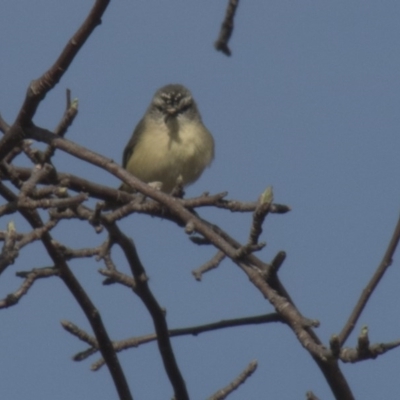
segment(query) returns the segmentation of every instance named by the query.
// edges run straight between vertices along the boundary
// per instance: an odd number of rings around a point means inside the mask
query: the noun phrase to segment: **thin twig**
[[[88,200],[88,194],[82,193],[76,196],[60,199],[45,199],[33,200],[29,198],[24,197],[20,196],[18,203],[18,208],[36,209],[41,208],[47,209],[48,208],[60,208],[75,207],[80,204],[87,200]]]
[[[17,239],[17,235],[14,223],[10,222],[8,225],[2,250],[0,254],[0,275],[9,265],[13,264],[19,253],[19,250],[16,244]]]
[[[319,400],[319,398],[311,391],[310,391],[306,393],[306,399],[309,400]]]
[[[222,52],[229,57],[231,55],[231,51],[229,48],[228,43],[232,34],[234,26],[234,19],[236,11],[238,6],[239,0],[229,0],[226,11],[225,17],[221,27],[220,33],[218,38],[214,45],[217,50]]]
[[[395,229],[385,253],[376,271],[363,291],[357,303],[344,327],[339,335],[338,334],[340,344],[343,345],[353,330],[358,320],[370,297],[390,265],[392,264],[392,260],[400,239],[400,215],[395,228]]]
[[[50,231],[56,226],[59,221],[50,219],[50,220],[43,224],[43,226],[34,229],[30,232],[26,234],[24,234],[18,242],[18,248],[20,249],[28,244],[41,239],[44,234]]]
[[[91,347],[83,352],[79,353],[73,357],[73,361],[80,361],[96,353],[99,349],[98,342],[96,338],[90,335],[85,331],[81,329],[70,321],[64,321],[61,321],[61,325],[65,330],[91,346]]]
[[[24,196],[30,195],[33,191],[37,183],[42,180],[49,175],[53,168],[50,164],[46,164],[42,166],[36,165],[33,167],[32,172],[28,180],[25,181],[22,186],[21,190],[21,194]]]
[[[69,321],[63,320],[60,322],[62,326],[66,331],[75,336],[84,342],[97,349],[98,349],[98,342],[95,337],[92,336],[82,329],[81,329],[76,325]]]
[[[101,246],[91,248],[73,249],[66,246],[56,241],[54,241],[54,245],[57,249],[63,256],[66,260],[69,260],[77,258],[86,258],[95,256],[99,255],[99,254],[101,250]]]
[[[213,269],[217,268],[224,259],[226,257],[224,253],[220,251],[218,251],[213,258],[198,268],[192,271],[192,273],[197,281],[201,281],[202,277],[203,274]]]
[[[74,100],[72,103],[70,98],[71,94],[68,88],[66,92],[67,103],[65,112],[59,124],[54,131],[55,134],[62,137],[65,135],[68,129],[72,124],[74,120],[78,113],[78,101]],[[50,158],[54,156],[55,150],[50,144],[46,149],[41,155],[41,162],[46,163],[50,162]]]
[[[59,271],[55,268],[51,267],[46,267],[44,268],[34,269],[28,272],[23,272],[17,273],[17,276],[24,277],[25,279],[21,286],[14,292],[6,296],[6,298],[0,301],[0,309],[9,307],[17,304],[24,295],[26,295],[36,280],[43,278],[46,278],[57,275]]]
[[[170,338],[175,337],[191,335],[196,336],[202,333],[223,329],[241,326],[255,325],[276,322],[286,323],[278,313],[271,313],[269,314],[259,315],[255,316],[223,320],[216,322],[201,325],[172,329],[168,331]],[[139,346],[156,340],[158,336],[154,333],[138,337],[134,337],[119,341],[114,342],[114,349],[118,352],[131,348],[135,348]],[[97,370],[104,364],[104,360],[101,359],[92,364],[91,370]],[[80,357],[78,354],[73,358],[78,357],[83,360],[82,352]]]
[[[268,187],[263,193],[260,197],[256,208],[253,214],[253,219],[248,241],[248,246],[257,245],[260,236],[263,230],[262,226],[267,215],[271,207],[273,199],[273,195],[272,188]]]
[[[106,285],[107,285],[115,283],[119,283],[133,290],[134,291],[136,291],[136,284],[135,279],[130,276],[128,276],[116,270],[106,269],[101,269],[100,268],[99,273],[107,277],[107,279],[102,283]]]
[[[225,388],[221,389],[209,398],[209,400],[222,400],[224,399],[241,385],[245,383],[245,382],[252,374],[256,369],[257,367],[257,361],[255,360],[249,363],[249,364],[241,374],[233,381],[228,385]]]
[[[279,251],[274,258],[271,263],[271,272],[272,274],[276,274],[286,258],[286,252],[282,251]]]
[[[395,341],[387,343],[378,343],[371,345],[369,340],[368,333],[368,329],[365,327],[363,327],[358,338],[357,346],[355,349],[351,348],[341,348],[339,356],[340,360],[346,363],[354,363],[368,359],[374,359],[383,354],[400,346],[400,340]]]

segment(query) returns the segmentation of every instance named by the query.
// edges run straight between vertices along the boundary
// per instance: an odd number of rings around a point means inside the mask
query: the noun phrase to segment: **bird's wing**
[[[135,128],[133,133],[123,152],[122,165],[125,169],[126,168],[128,161],[129,161],[140,138],[140,132],[143,132],[145,123],[144,118],[140,120],[140,121]]]

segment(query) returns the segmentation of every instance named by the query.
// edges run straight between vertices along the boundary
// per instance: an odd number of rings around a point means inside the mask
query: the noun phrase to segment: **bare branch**
[[[69,321],[64,320],[60,322],[62,326],[65,330],[89,345],[96,348],[97,351],[98,349],[98,342],[95,337],[92,336],[88,334],[88,333],[81,329],[76,325]]]
[[[201,266],[195,270],[191,271],[197,281],[201,281],[202,277],[203,274],[209,271],[218,267],[219,265],[224,259],[226,257],[224,253],[220,251],[218,251],[214,257],[206,263]]]
[[[32,172],[29,177],[23,184],[21,188],[21,194],[25,196],[32,194],[36,185],[42,180],[43,180],[49,175],[53,168],[50,164],[46,164],[42,166],[40,165],[35,165],[32,170]]]
[[[284,319],[277,313],[269,313],[271,314],[266,314],[248,317],[223,320],[216,322],[203,325],[189,327],[170,330],[169,332],[171,337],[176,336],[188,335],[189,334],[197,336],[201,333],[227,328],[240,326],[253,325],[263,324],[267,323],[278,322],[285,323]]]
[[[0,114],[0,130],[2,133],[6,133],[9,129],[10,127]]]
[[[30,140],[23,140],[21,143],[21,147],[23,152],[33,164],[40,164],[40,153],[41,153],[38,149],[34,148],[32,148],[32,141]]]
[[[370,297],[390,265],[392,264],[392,260],[400,239],[400,215],[395,228],[395,229],[383,258],[376,271],[362,293],[357,303],[344,327],[343,326],[342,332],[338,335],[340,344],[343,345],[353,330],[358,320]]]
[[[34,269],[28,272],[21,272],[17,273],[17,276],[24,277],[25,279],[19,289],[14,292],[10,294],[4,299],[0,301],[0,309],[7,308],[11,306],[16,305],[22,297],[27,294],[29,290],[37,279],[45,278],[57,275],[59,273],[57,269],[53,267],[46,267],[44,268]]]
[[[115,283],[119,283],[131,289],[136,292],[136,288],[137,286],[135,280],[135,279],[120,272],[115,270],[105,269],[107,270],[101,269],[100,268],[99,273],[109,278],[102,283],[106,285],[107,285]]]
[[[228,192],[222,192],[212,195],[208,194],[210,193],[205,193],[202,195],[198,197],[190,199],[182,199],[182,203],[188,208],[195,208],[205,206],[214,206],[220,202],[224,198],[228,195]]]
[[[234,259],[236,256],[236,251],[240,244],[237,244],[236,249],[226,242],[225,238],[222,238],[214,232],[210,224],[205,223],[184,207],[172,197],[160,191],[154,189],[149,185],[145,184],[118,165],[112,161],[63,138],[58,137],[47,130],[35,127],[29,130],[29,134],[36,140],[42,141],[46,143],[51,143],[56,147],[79,158],[105,169],[122,180],[136,190],[166,206],[167,210],[176,218],[182,221],[186,224],[192,220],[195,224],[196,231],[209,238],[221,250]],[[260,261],[253,257],[252,262],[260,265]]]
[[[76,258],[86,258],[96,256],[100,254],[102,246],[99,246],[94,248],[72,249],[56,241],[53,241],[54,245],[57,249],[63,256],[66,260],[68,260]]]
[[[0,275],[9,265],[13,264],[19,253],[19,250],[16,244],[17,237],[14,223],[10,222],[8,225],[2,250],[0,254]]]
[[[51,165],[47,164],[43,165],[44,166],[37,165],[34,167],[30,176],[29,179],[24,182],[21,188],[21,194],[25,197],[29,195],[33,192],[35,187],[38,182],[48,176],[53,168]]]
[[[30,86],[22,108],[17,118],[17,123],[23,127],[30,123],[40,102],[49,91],[54,88],[64,74],[68,69],[70,65],[81,48],[97,26],[101,24],[101,20],[102,16],[109,4],[109,0],[97,0],[83,23],[77,31],[71,38],[54,64],[38,79],[33,81]]]
[[[235,390],[247,380],[257,368],[257,361],[253,360],[240,375],[226,387],[220,390],[210,397],[209,400],[222,400],[224,399],[231,393]]]
[[[11,202],[13,203],[7,203],[3,205],[0,206],[0,217],[6,215],[12,214],[16,212],[17,208],[17,206],[16,202]]]
[[[112,220],[118,220],[133,212],[137,212],[149,214],[156,216],[164,217],[165,208],[161,210],[160,203],[149,200],[143,202],[143,195],[140,199],[136,194],[132,194],[89,181],[69,173],[57,172],[57,176],[46,177],[38,183],[47,184],[52,183],[66,187],[74,191],[87,193],[92,197],[114,203],[121,206],[118,210],[113,212]],[[201,196],[188,199],[179,199],[178,201],[186,208],[215,207],[228,210],[232,212],[253,212],[257,206],[257,202],[242,202],[235,200],[223,200],[227,192],[223,192],[212,195],[204,194]],[[31,169],[12,166],[15,178],[24,181],[30,178],[31,173]],[[269,213],[283,214],[291,210],[289,206],[278,204],[271,204]],[[4,179],[8,179],[7,175]]]
[[[257,245],[260,236],[262,232],[262,226],[272,204],[273,198],[272,188],[268,187],[260,197],[258,204],[253,214],[253,220],[249,236],[248,242],[248,246]]]
[[[283,317],[294,332],[301,343],[312,355],[323,372],[335,395],[344,399],[353,399],[351,391],[337,363],[328,361],[330,357],[330,351],[325,348],[310,327],[308,319],[302,316],[277,278],[269,281],[269,275],[270,266],[251,254],[238,259],[237,252],[241,245],[218,227],[200,218],[184,207],[179,200],[153,188],[137,179],[111,160],[105,158],[93,152],[67,140],[59,137],[44,129],[33,127],[27,131],[29,136],[37,140],[50,144],[57,148],[100,167],[108,171],[147,197],[159,202],[164,210],[164,217],[175,221],[182,226],[186,226],[190,223],[194,231],[208,240],[237,264],[243,270],[250,280]],[[105,225],[113,222],[108,219],[108,213],[102,216]],[[77,209],[86,210],[81,205]],[[90,215],[94,213],[85,211]],[[86,218],[83,214],[81,218]]]
[[[336,335],[332,335],[329,342],[332,355],[335,359],[339,358],[341,347],[338,336]]]
[[[81,352],[74,356],[73,359],[75,361],[80,361],[96,353],[99,349],[98,343],[95,337],[92,336],[71,322],[63,320],[65,321],[61,321],[61,325],[65,330],[91,346],[91,347],[83,352]],[[104,363],[104,359],[103,360]]]
[[[266,246],[266,242],[262,242],[255,244],[247,243],[246,245],[242,246],[238,249],[237,248],[235,259],[240,259],[250,254],[261,250]]]
[[[60,277],[68,288],[78,303],[85,314],[95,334],[99,344],[102,355],[105,359],[116,388],[121,399],[125,399],[130,400],[132,397],[124,374],[100,315],[98,311],[70,269],[64,258],[53,244],[53,239],[49,232],[45,232],[41,238],[41,240],[48,254],[54,263],[58,268]],[[43,227],[43,223],[37,211],[20,209],[21,214],[34,229]],[[12,202],[17,200],[16,195],[3,185],[0,185],[0,193],[7,201]],[[32,285],[28,283],[28,288]],[[10,299],[14,302],[14,297]]]
[[[15,173],[15,169],[9,164],[4,160],[0,162],[0,167],[2,174],[1,173],[2,180],[6,177],[15,187],[20,188],[22,187],[23,183],[19,178],[18,174]],[[17,148],[17,150],[13,152],[9,153],[16,156],[17,154],[20,149],[21,148]]]
[[[77,192],[84,192],[88,193],[95,198],[113,201],[120,199],[123,203],[127,203],[136,197],[134,195],[116,190],[115,188],[111,188],[103,185],[94,183],[74,175],[67,173],[58,173],[55,175],[48,176],[38,183],[47,184],[53,184],[62,186]],[[29,179],[32,169],[19,167],[12,167],[14,174],[14,176],[22,181]],[[8,177],[4,177],[5,181]]]
[[[103,14],[108,6],[110,0],[97,0],[85,21],[69,41],[56,61],[39,79],[32,81],[29,87],[23,104],[20,110],[15,123],[9,128],[4,136],[0,141],[0,160],[2,160],[13,147],[22,140],[26,138],[26,133],[24,129],[33,125],[32,120],[40,103],[48,92],[56,85],[67,70],[78,52],[94,30],[101,22],[101,18]]]
[[[55,134],[62,137],[65,135],[68,129],[72,124],[74,120],[78,113],[78,100],[76,99],[75,98],[72,102],[70,97],[71,93],[69,89],[67,89],[66,94],[67,100],[66,109],[64,114],[59,124],[54,131]]]
[[[18,196],[0,182],[0,193],[8,202],[0,207],[0,215],[18,212],[31,224],[32,231],[25,234],[17,233],[14,228],[0,235],[4,243],[0,258],[0,273],[15,260],[21,247],[40,239],[55,266],[17,273],[24,280],[20,288],[0,302],[0,309],[17,303],[29,290],[37,279],[56,275],[63,281],[73,295],[88,319],[95,336],[90,335],[73,324],[63,321],[64,328],[91,347],[75,358],[82,360],[99,349],[109,369],[120,398],[128,400],[133,398],[116,354],[130,341],[111,342],[99,312],[69,267],[67,260],[79,257],[96,257],[104,260],[106,268],[99,271],[106,277],[105,284],[120,283],[132,289],[144,303],[153,319],[156,333],[135,340],[135,345],[157,339],[161,356],[177,400],[184,400],[189,398],[183,378],[176,361],[169,337],[190,334],[195,335],[207,331],[252,323],[282,322],[292,329],[302,346],[307,349],[324,374],[336,397],[342,400],[353,399],[350,389],[338,366],[338,358],[349,357],[350,362],[375,356],[400,345],[396,342],[371,346],[366,329],[360,335],[355,355],[348,349],[340,349],[360,315],[350,316],[350,321],[340,336],[331,338],[331,350],[326,349],[312,328],[318,323],[303,316],[280,281],[277,273],[285,258],[285,252],[278,253],[270,265],[253,255],[265,245],[259,242],[266,213],[284,213],[290,210],[286,205],[272,204],[272,198],[258,203],[244,203],[226,200],[226,192],[210,196],[206,193],[195,199],[183,199],[184,193],[182,185],[178,183],[171,196],[156,190],[135,178],[117,164],[89,150],[62,138],[77,114],[77,102],[72,101],[67,90],[67,108],[54,134],[33,124],[33,117],[45,96],[59,81],[82,46],[99,23],[110,0],[97,0],[85,21],[68,43],[54,64],[38,79],[31,83],[15,123],[10,128],[0,115],[0,129],[6,134],[0,141],[1,178],[11,181],[20,192]],[[173,221],[180,226],[198,243],[214,245],[218,251],[212,259],[193,273],[199,281],[204,272],[217,267],[224,258],[228,257],[243,271],[257,289],[273,306],[278,313],[265,316],[225,321],[196,327],[168,330],[164,312],[150,290],[145,271],[133,242],[121,232],[115,221],[135,212],[144,213]],[[138,191],[139,195],[132,195],[66,174],[59,174],[49,164],[57,148],[109,172]],[[70,218],[88,221],[98,233],[106,226],[110,240],[95,248],[70,249],[55,241],[50,233],[59,221]],[[201,218],[193,209],[208,206],[239,212],[254,211],[252,227],[246,244],[239,243],[220,228]],[[225,18],[215,47],[227,55],[231,54],[228,44],[234,28],[234,17],[240,0],[229,0]],[[252,362],[230,385],[214,394],[211,399],[222,399],[243,384],[256,368],[258,363]],[[110,250],[113,244],[119,244],[131,268],[133,278],[120,273],[114,265]],[[22,152],[37,166],[26,173],[10,164],[14,157]],[[98,199],[115,201],[117,207],[108,208],[104,203],[97,203],[94,209],[82,204],[88,197],[87,193]],[[35,148],[27,138],[32,138],[48,145],[44,153]],[[38,208],[52,208],[46,213],[51,217],[46,223],[38,212]],[[390,263],[399,238],[398,236],[392,254],[384,258],[385,270]],[[66,188],[71,188],[79,194],[69,197]],[[359,310],[360,314],[367,301],[367,296]],[[371,288],[371,293],[379,281],[380,277]],[[43,181],[47,187],[37,187]]]
[[[231,55],[231,51],[228,46],[228,43],[232,34],[234,26],[234,19],[236,11],[238,6],[239,0],[229,0],[224,21],[223,21],[218,39],[217,40],[214,45],[217,50],[222,52],[229,57]]]
[[[28,244],[41,239],[44,234],[50,231],[57,225],[58,221],[50,219],[50,220],[46,222],[43,226],[33,229],[32,231],[28,233],[23,235],[21,239],[18,242],[18,248],[20,249]]]
[[[282,251],[279,251],[274,258],[271,263],[271,273],[276,274],[286,258],[286,252]]]
[[[164,365],[167,374],[174,389],[175,397],[180,400],[189,399],[185,383],[176,361],[169,338],[167,325],[164,312],[150,290],[147,284],[147,277],[143,266],[140,260],[135,247],[133,241],[121,232],[115,223],[111,224],[105,224],[112,240],[120,246],[123,251],[131,269],[134,278],[136,283],[136,289],[135,293],[139,296],[148,310],[152,317],[157,337],[158,346]]]
[[[262,324],[276,322],[284,323],[283,317],[276,313],[240,318],[223,320],[203,325],[194,326],[169,330],[168,333],[171,338],[181,336],[192,335],[196,336],[202,333],[233,327],[242,326]],[[135,348],[139,346],[157,340],[157,334],[149,334],[143,336],[130,338],[120,341],[114,342],[114,347],[117,352],[131,348]],[[101,359],[92,364],[91,370],[97,370],[104,364],[104,360]],[[83,359],[81,352],[79,360]]]
[[[75,196],[62,199],[46,199],[34,200],[24,197],[20,196],[18,203],[18,208],[36,209],[41,208],[58,208],[75,207],[88,199],[88,194],[82,193]]]
[[[109,171],[127,184],[145,195],[163,204],[173,217],[179,220],[186,225],[190,220],[193,224],[195,230],[209,240],[235,262],[246,274],[252,282],[283,316],[295,333],[298,339],[307,350],[311,353],[324,374],[335,395],[344,399],[353,399],[352,393],[336,362],[326,362],[330,357],[330,352],[323,347],[316,335],[306,325],[307,320],[301,315],[284,289],[282,284],[277,280],[277,286],[271,287],[267,284],[267,280],[269,266],[260,260],[252,254],[247,255],[244,259],[236,260],[236,250],[241,246],[234,239],[217,227],[200,219],[181,205],[174,198],[152,188],[137,179],[112,161],[79,146],[63,138],[60,138],[45,130],[36,128],[29,134],[37,140],[51,143],[56,147]],[[285,296],[279,295],[281,292]]]
[[[318,400],[320,399],[316,396],[315,396],[313,392],[310,391],[306,393],[306,399],[309,400]]]
[[[363,361],[367,359],[374,359],[383,354],[387,352],[400,346],[400,340],[387,343],[377,343],[372,345],[368,347],[368,351],[362,351],[358,348],[354,349],[348,348],[343,348],[340,353],[340,360],[344,362],[357,363],[355,362]]]
[[[78,113],[78,103],[77,99],[71,102],[70,94],[71,94],[68,88],[66,94],[67,99],[67,103],[65,112],[59,124],[56,128],[54,132],[57,136],[63,137],[66,133],[68,129],[72,124],[74,120]],[[42,164],[50,162],[51,157],[53,157],[55,150],[50,144],[45,151],[41,155],[41,160]]]
[[[371,345],[369,340],[368,333],[368,329],[365,325],[361,330],[358,340],[357,348],[354,349],[350,348],[344,348],[340,350],[339,359],[346,363],[354,363],[368,359],[374,359],[390,350],[394,349],[400,346],[400,340],[395,341],[387,343],[378,343]]]

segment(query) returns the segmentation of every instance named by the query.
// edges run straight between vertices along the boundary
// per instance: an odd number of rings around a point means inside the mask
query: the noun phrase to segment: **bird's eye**
[[[186,98],[188,97],[184,98],[180,102],[179,108],[182,113],[187,111],[192,105],[192,101],[191,98]]]
[[[190,104],[185,104],[181,106],[180,109],[180,113],[184,113],[185,112],[190,108]]]

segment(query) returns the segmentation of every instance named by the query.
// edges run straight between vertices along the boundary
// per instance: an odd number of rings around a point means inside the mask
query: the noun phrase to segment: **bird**
[[[167,84],[156,91],[146,112],[135,128],[132,135],[123,152],[122,165],[127,171],[145,183],[158,183],[162,192],[169,193],[179,184],[184,187],[197,181],[206,167],[210,166],[214,158],[215,146],[213,137],[203,123],[196,103],[190,91],[184,86],[180,84]],[[123,183],[120,189],[129,192],[135,191],[129,186]]]

